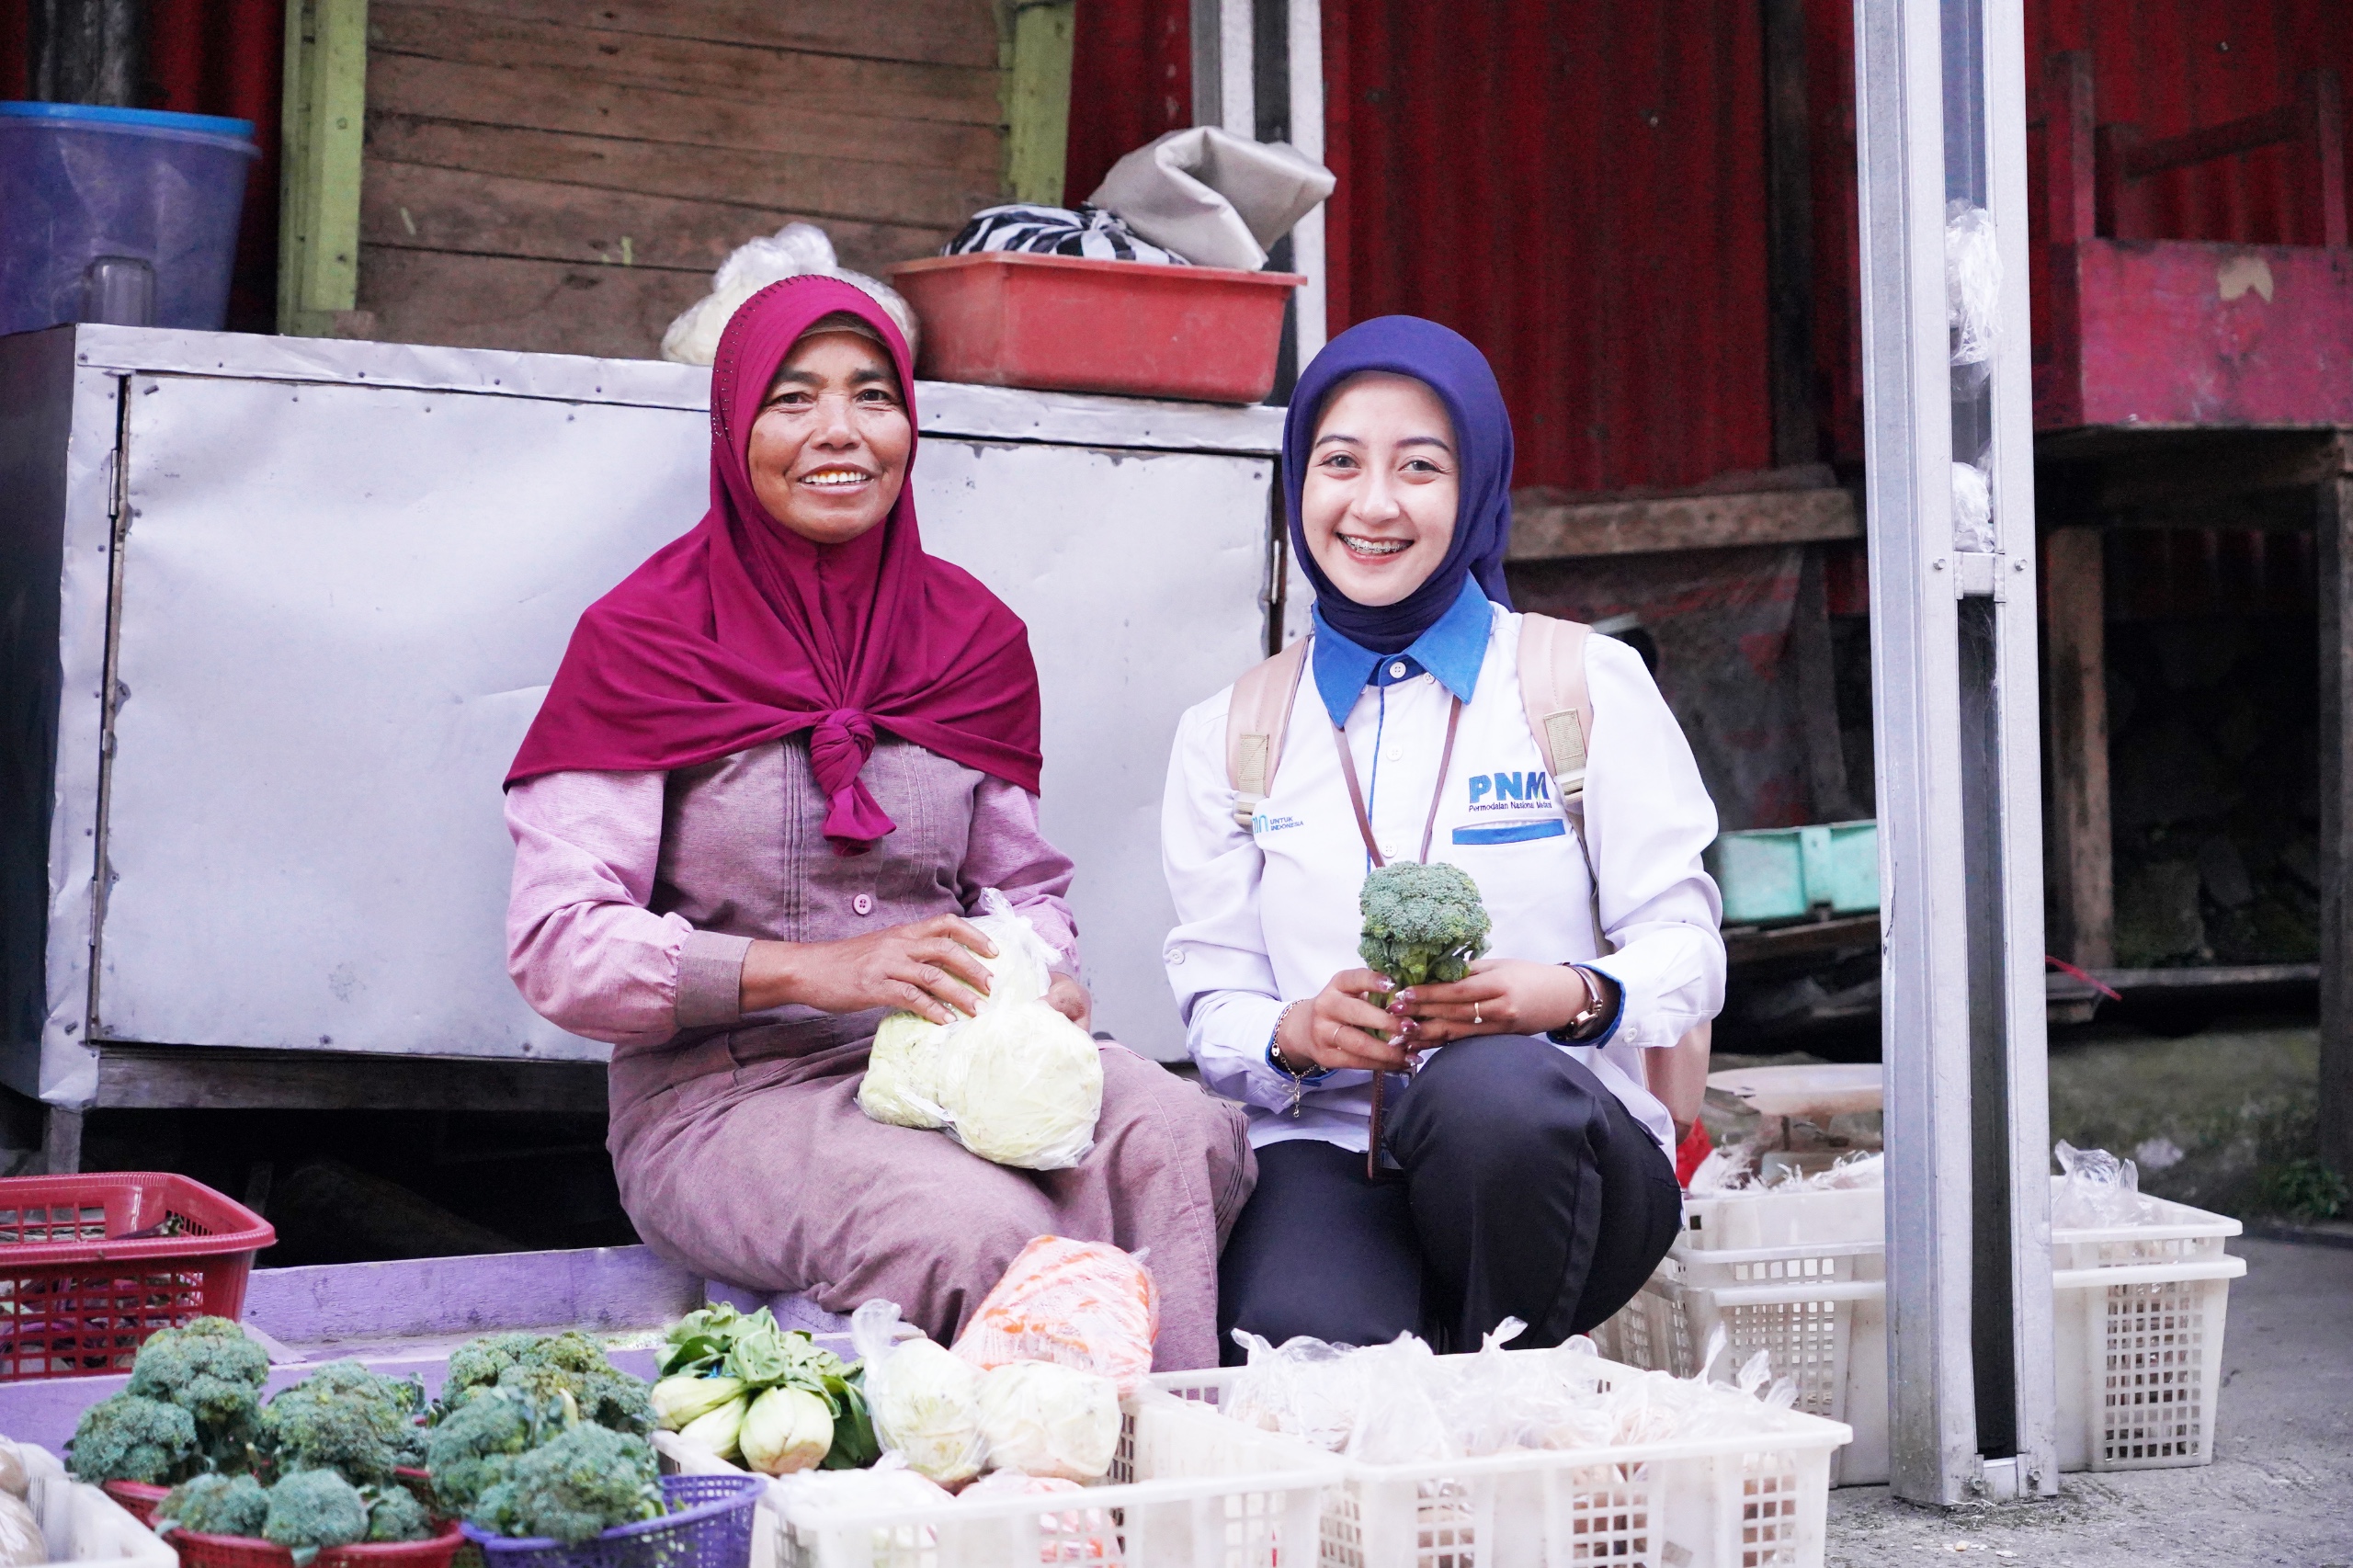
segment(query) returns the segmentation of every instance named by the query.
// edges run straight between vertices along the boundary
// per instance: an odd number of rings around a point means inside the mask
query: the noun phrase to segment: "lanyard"
[[[1336,724],[1335,734],[1341,765],[1359,833],[1373,867],[1380,868],[1387,863],[1375,839],[1345,728]],[[1463,706],[1460,697],[1450,697],[1449,719],[1437,778],[1420,846],[1419,859],[1427,864]],[[1376,1183],[1384,1177],[1380,1163],[1385,1074],[1377,1071],[1372,1074],[1367,1158],[1367,1181]]]

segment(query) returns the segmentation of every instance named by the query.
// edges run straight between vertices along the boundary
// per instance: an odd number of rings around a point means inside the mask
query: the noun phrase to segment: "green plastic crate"
[[[1873,912],[1880,908],[1876,820],[1788,828],[1749,830],[1722,834],[1706,852],[1706,866],[1722,891],[1725,925],[1756,925],[1802,919],[1822,911],[1841,915]]]

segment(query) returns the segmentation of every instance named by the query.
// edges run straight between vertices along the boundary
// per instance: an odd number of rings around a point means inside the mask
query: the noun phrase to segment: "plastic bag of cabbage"
[[[1095,1040],[1044,1002],[1055,954],[998,890],[984,889],[972,922],[998,950],[986,963],[992,987],[972,1016],[942,1026],[904,1010],[886,1015],[878,1029],[858,1100],[874,1120],[904,1127],[944,1130],[972,1153],[1000,1165],[1040,1171],[1074,1167],[1090,1152],[1102,1103],[1102,1069]]]

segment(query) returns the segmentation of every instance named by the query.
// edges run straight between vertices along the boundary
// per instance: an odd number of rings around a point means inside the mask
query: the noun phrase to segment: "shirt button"
[[[1402,679],[1406,676],[1407,666],[1402,660],[1392,664],[1389,667],[1389,674],[1392,679]]]
[[[852,907],[857,915],[865,916],[871,913],[873,906],[873,899],[866,893],[859,893],[852,899]]]
[[[1173,949],[1166,956],[1165,962],[1170,965],[1182,965],[1186,960],[1186,952],[1182,949]]]

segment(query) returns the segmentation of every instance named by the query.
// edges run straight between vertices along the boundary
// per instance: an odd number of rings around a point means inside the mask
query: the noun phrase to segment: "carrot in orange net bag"
[[[1020,1360],[1051,1361],[1112,1378],[1123,1393],[1133,1391],[1150,1370],[1160,1320],[1156,1288],[1142,1260],[1109,1244],[1040,1235],[1023,1248],[953,1346],[955,1353],[984,1369]]]

